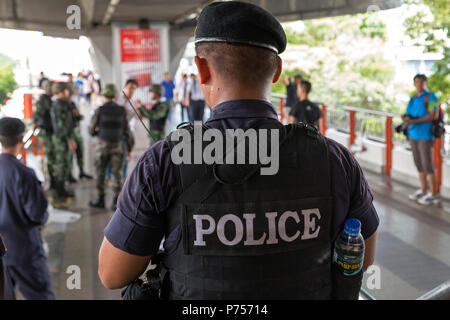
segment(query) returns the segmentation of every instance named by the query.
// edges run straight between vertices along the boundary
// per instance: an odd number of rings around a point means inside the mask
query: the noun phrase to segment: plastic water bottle
[[[333,257],[333,261],[338,269],[342,272],[343,275],[350,276],[358,274],[362,269],[364,257],[364,240],[360,232],[361,228],[361,224],[359,220],[354,218],[351,218],[346,221],[344,230],[340,234],[336,240]]]

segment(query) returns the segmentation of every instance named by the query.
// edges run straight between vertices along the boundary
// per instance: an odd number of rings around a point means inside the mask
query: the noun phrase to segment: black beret
[[[10,137],[15,136],[17,136],[23,134],[25,130],[25,126],[23,122],[20,119],[16,118],[10,118],[6,117],[1,119],[0,120],[0,136]]]
[[[280,23],[272,14],[258,6],[246,2],[231,1],[227,2],[215,2],[203,8],[199,16],[195,33],[195,43],[208,42],[224,42],[232,44],[240,44],[265,48],[269,49],[278,54],[285,50],[287,41],[285,33]]]

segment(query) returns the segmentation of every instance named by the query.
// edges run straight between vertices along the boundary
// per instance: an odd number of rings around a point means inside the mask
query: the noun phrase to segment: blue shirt
[[[120,194],[118,201],[118,208],[105,230],[105,236],[114,246],[128,253],[136,255],[147,256],[156,254],[164,235],[165,215],[168,209],[174,203],[181,193],[176,178],[175,166],[171,161],[170,150],[166,139],[154,144],[141,156],[132,172],[127,179]],[[375,209],[372,204],[373,195],[358,163],[346,148],[333,140],[328,139],[330,148],[332,172],[333,207],[332,228],[332,239],[335,239],[344,226],[346,219],[353,217],[359,219],[362,224],[362,234],[366,239],[375,232],[379,223],[379,219]],[[241,128],[245,130],[249,128],[262,118],[279,119],[271,103],[259,100],[236,100],[222,103],[213,108],[211,115],[206,123],[209,127],[221,130]],[[167,236],[164,245],[166,249],[170,248],[179,235],[174,233]]]
[[[39,226],[43,225],[48,219],[47,206],[47,201],[42,191],[41,183],[37,178],[33,170],[25,166],[13,156],[8,154],[0,154],[0,233],[3,238],[8,251],[3,259],[4,265],[22,266],[30,263],[39,257],[45,257]]]
[[[410,100],[407,106],[406,113],[411,116],[415,118],[421,118],[426,116],[429,114],[429,110],[437,110],[437,102],[438,100],[434,93],[432,93],[426,90],[418,98],[415,94]],[[432,126],[432,122],[431,121],[409,125],[408,130],[408,134],[410,138],[418,140],[433,140],[434,137],[431,131]],[[428,103],[428,111],[425,104],[425,97],[427,93],[429,94]]]
[[[173,99],[173,90],[175,87],[175,85],[173,81],[171,80],[168,82],[164,81],[160,82],[164,89],[164,92],[163,97],[167,99]]]

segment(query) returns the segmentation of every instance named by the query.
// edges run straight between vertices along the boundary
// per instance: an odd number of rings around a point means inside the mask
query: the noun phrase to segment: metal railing
[[[326,131],[330,128],[349,134],[349,142],[348,147],[351,151],[356,145],[358,136],[364,138],[384,144],[386,148],[384,168],[384,174],[391,177],[393,152],[394,146],[402,146],[409,149],[406,138],[402,133],[396,133],[394,128],[402,122],[400,114],[386,112],[349,106],[338,104],[327,104],[316,102],[320,106],[322,113],[322,117],[319,122],[321,134],[325,135]],[[436,178],[437,190],[439,193],[442,182],[442,175],[443,155],[446,154],[444,147],[444,142],[450,141],[449,135],[444,135],[443,137],[434,139],[434,150],[433,155],[436,172]],[[285,123],[287,118],[284,111],[284,107],[285,95],[273,93],[271,96],[271,100],[280,116],[280,121]]]
[[[450,280],[449,280],[445,282],[436,287],[420,297],[416,299],[419,300],[450,300]]]

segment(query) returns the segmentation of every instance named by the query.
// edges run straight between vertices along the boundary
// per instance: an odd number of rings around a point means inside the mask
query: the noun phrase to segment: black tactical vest
[[[177,166],[182,188],[184,192],[168,212],[166,235],[179,231],[177,245],[164,254],[163,265],[168,272],[167,299],[330,299],[332,287],[330,230],[332,209],[330,164],[328,145],[324,137],[319,134],[316,129],[302,124],[283,126],[276,120],[266,120],[265,127],[279,128],[282,133],[279,160],[279,172],[274,175],[263,175],[251,165],[194,165],[182,164]],[[168,136],[169,144],[173,148],[176,144]]]
[[[150,122],[150,129],[153,130],[163,131],[165,127],[165,124],[167,119],[168,111],[167,111],[164,117],[159,119],[150,119],[149,124]],[[158,110],[158,109],[163,107],[161,103],[158,103],[153,106],[153,110]]]
[[[123,137],[124,129],[126,118],[126,112],[124,107],[120,106],[113,102],[109,102],[100,107],[99,114],[99,139],[109,142],[117,142],[121,141]]]

